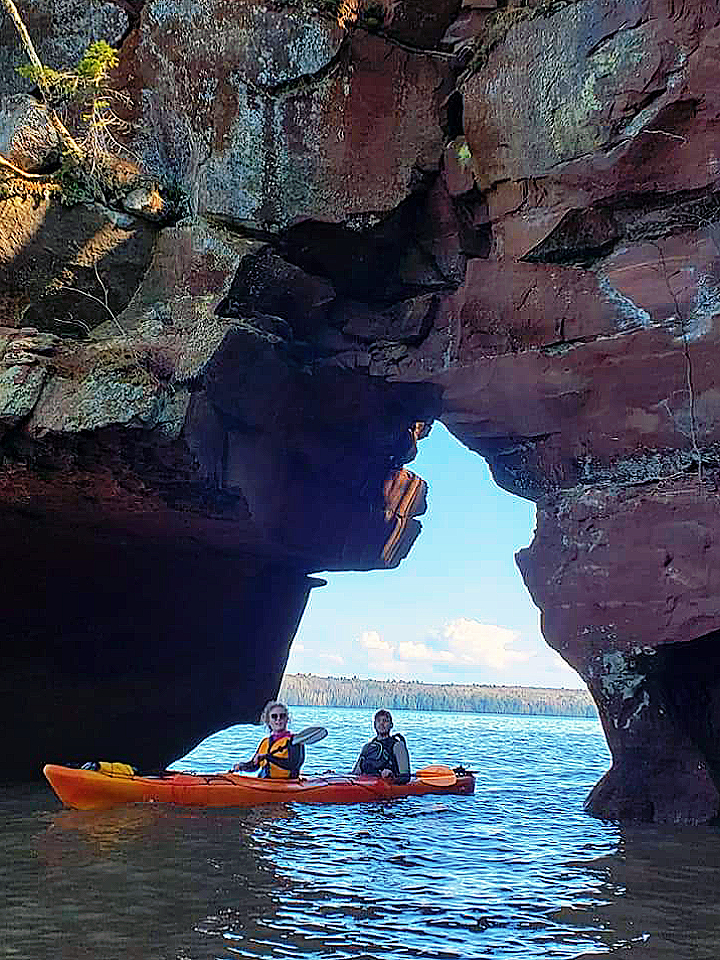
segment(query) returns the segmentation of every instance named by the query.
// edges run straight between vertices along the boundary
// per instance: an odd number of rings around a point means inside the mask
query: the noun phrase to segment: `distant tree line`
[[[308,674],[285,675],[281,686],[280,697],[290,705],[303,706],[328,706],[377,708],[382,707],[423,711],[440,711],[488,714],[539,715],[583,717],[595,717],[597,712],[590,695],[584,690],[465,684],[433,684],[414,681],[385,681],[350,678],[321,677]]]

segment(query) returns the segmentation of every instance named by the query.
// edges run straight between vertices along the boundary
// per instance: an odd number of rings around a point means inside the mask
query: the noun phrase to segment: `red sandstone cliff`
[[[116,82],[130,95],[130,156],[177,199],[162,222],[131,202],[62,206],[56,194],[6,182],[1,210],[0,507],[7,536],[8,710],[30,694],[39,718],[24,756],[72,741],[82,756],[145,747],[144,762],[163,762],[213,728],[250,716],[277,684],[315,570],[364,568],[398,562],[416,534],[423,490],[403,472],[421,425],[439,416],[467,445],[488,459],[499,484],[538,503],[537,536],[517,560],[542,616],[545,637],[585,678],[599,706],[614,764],[588,800],[591,813],[618,818],[701,823],[718,815],[720,703],[715,675],[720,539],[717,492],[720,396],[714,377],[720,340],[720,160],[718,153],[720,1],[682,4],[668,0],[447,0],[190,3],[149,0],[144,4],[92,3],[72,35],[123,42]],[[7,74],[1,108],[8,120],[1,152],[29,170],[51,164],[52,143],[31,155],[21,149],[28,124],[44,129],[16,75]],[[42,35],[41,53],[56,64],[74,54],[60,0],[18,4]],[[71,718],[51,735],[47,699]],[[12,62],[15,37],[3,26],[0,58]]]

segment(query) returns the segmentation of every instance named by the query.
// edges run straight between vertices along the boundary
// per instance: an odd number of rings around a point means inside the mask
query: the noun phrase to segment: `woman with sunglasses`
[[[236,764],[232,767],[233,772],[248,772],[260,769],[260,778],[287,779],[297,779],[305,756],[304,745],[292,743],[293,735],[287,729],[289,718],[288,708],[285,704],[271,699],[264,707],[259,720],[267,725],[269,733],[260,743],[254,756],[250,761]]]

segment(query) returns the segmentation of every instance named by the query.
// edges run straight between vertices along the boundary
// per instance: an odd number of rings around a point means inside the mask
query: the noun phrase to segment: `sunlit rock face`
[[[128,68],[128,81],[137,91],[136,146],[149,161],[176,178],[195,198],[199,213],[271,232],[308,219],[363,225],[379,221],[408,197],[417,181],[437,171],[444,139],[443,102],[452,90],[450,60],[408,49],[363,28],[357,2],[275,5],[255,2],[232,4],[222,0],[147,4]]]
[[[491,0],[289,3],[152,0],[113,8],[127,23],[117,81],[131,98],[127,149],[179,198],[173,222],[157,223],[136,210],[60,205],[55,195],[14,188],[0,210],[0,452],[0,498],[14,570],[5,581],[13,654],[8,683],[13,709],[31,687],[36,724],[10,765],[28,777],[52,744],[54,756],[167,762],[214,728],[253,716],[276,687],[316,570],[378,568],[400,562],[418,531],[425,486],[406,468],[429,421],[440,417],[463,442],[489,460],[498,484],[539,504],[536,536],[517,561],[543,618],[545,638],[584,678],[595,697],[613,754],[613,767],[588,799],[589,811],[608,818],[703,823],[720,813],[720,701],[716,692],[720,529],[717,487],[720,444],[720,161],[718,154],[720,2],[681,5],[657,0],[589,0],[499,4]]]

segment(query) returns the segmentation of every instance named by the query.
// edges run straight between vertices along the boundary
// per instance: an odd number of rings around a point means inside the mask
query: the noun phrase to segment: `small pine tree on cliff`
[[[98,200],[111,204],[123,187],[131,190],[134,182],[143,178],[136,164],[123,164],[118,155],[122,148],[113,134],[128,127],[115,112],[116,103],[128,99],[109,84],[108,75],[118,63],[118,52],[105,41],[92,42],[74,70],[58,71],[46,66],[41,62],[25,25],[13,0],[0,0],[15,26],[29,63],[18,71],[37,85],[49,118],[61,145],[61,167],[51,178],[63,202]],[[49,182],[48,174],[29,174],[0,156],[0,166],[17,178]],[[164,208],[156,189],[157,200],[156,212]],[[67,117],[73,128],[72,133],[65,121]]]

